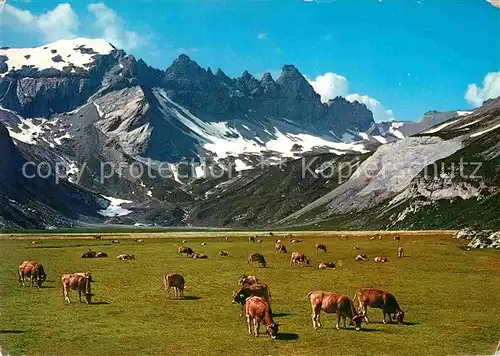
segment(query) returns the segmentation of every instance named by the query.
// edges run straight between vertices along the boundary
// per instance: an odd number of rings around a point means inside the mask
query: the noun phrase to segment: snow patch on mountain
[[[110,217],[125,216],[131,213],[132,213],[132,211],[121,207],[121,205],[125,204],[129,204],[133,203],[132,201],[115,198],[111,197],[103,196],[101,196],[110,202],[110,204],[106,209],[97,211],[99,214],[106,217]]]
[[[12,48],[0,50],[0,56],[7,57],[6,63],[8,67],[8,71],[13,70],[18,70],[25,66],[35,68],[42,70],[52,68],[62,71],[64,67],[71,65],[85,69],[92,65],[95,55],[106,55],[112,52],[115,48],[109,43],[102,39],[77,38],[72,40],[60,40],[43,46],[32,48]],[[5,76],[6,72],[0,75]]]

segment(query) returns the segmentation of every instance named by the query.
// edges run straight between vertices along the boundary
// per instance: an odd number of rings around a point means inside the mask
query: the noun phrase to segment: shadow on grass
[[[55,287],[53,286],[43,286],[39,288],[43,289],[55,289]]]
[[[111,304],[109,302],[97,301],[96,302],[92,302],[89,304],[94,305],[107,305]]]
[[[202,297],[192,296],[184,296],[184,298],[180,298],[179,300],[200,300],[201,298]]]
[[[4,330],[0,329],[0,334],[19,334],[24,333],[27,331],[21,330]]]
[[[404,321],[403,326],[410,326],[419,325],[419,323],[415,322],[405,322]]]
[[[294,333],[278,333],[277,338],[275,339],[279,340],[288,341],[297,340],[299,339],[299,335]]]
[[[279,318],[280,317],[284,317],[289,316],[294,314],[286,313],[273,313],[272,316],[275,317]]]

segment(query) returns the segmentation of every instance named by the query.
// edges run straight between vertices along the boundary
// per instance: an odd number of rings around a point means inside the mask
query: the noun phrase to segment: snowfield
[[[110,202],[110,205],[106,208],[108,209],[100,210],[98,212],[99,214],[106,217],[110,217],[125,216],[131,213],[132,213],[132,211],[121,207],[121,205],[125,204],[129,204],[133,203],[132,201],[115,198],[111,197],[103,196],[101,196]]]
[[[9,70],[19,70],[24,66],[36,68],[42,70],[52,68],[62,71],[63,68],[71,64],[77,67],[86,69],[87,65],[91,65],[94,61],[93,57],[95,54],[106,55],[112,52],[115,48],[109,43],[102,39],[77,38],[72,40],[60,40],[43,46],[32,48],[12,48],[0,50],[0,55],[7,57],[6,63]],[[82,53],[79,49],[92,49],[94,53]],[[53,61],[55,56],[60,56],[60,60]],[[9,72],[0,74],[0,76],[4,76]]]

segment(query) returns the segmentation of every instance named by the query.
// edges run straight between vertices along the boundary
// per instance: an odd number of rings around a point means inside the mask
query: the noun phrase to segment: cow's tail
[[[353,305],[356,300],[357,298],[358,300],[358,289],[355,293],[354,298],[353,296],[352,303],[353,303]]]

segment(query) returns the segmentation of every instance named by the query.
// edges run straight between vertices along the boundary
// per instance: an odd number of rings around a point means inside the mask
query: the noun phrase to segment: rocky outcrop
[[[467,246],[468,249],[472,249],[481,248],[479,249],[488,248],[500,248],[500,232],[496,232],[480,230],[476,230],[468,228],[460,230],[454,235],[454,238],[461,239],[471,240]]]

